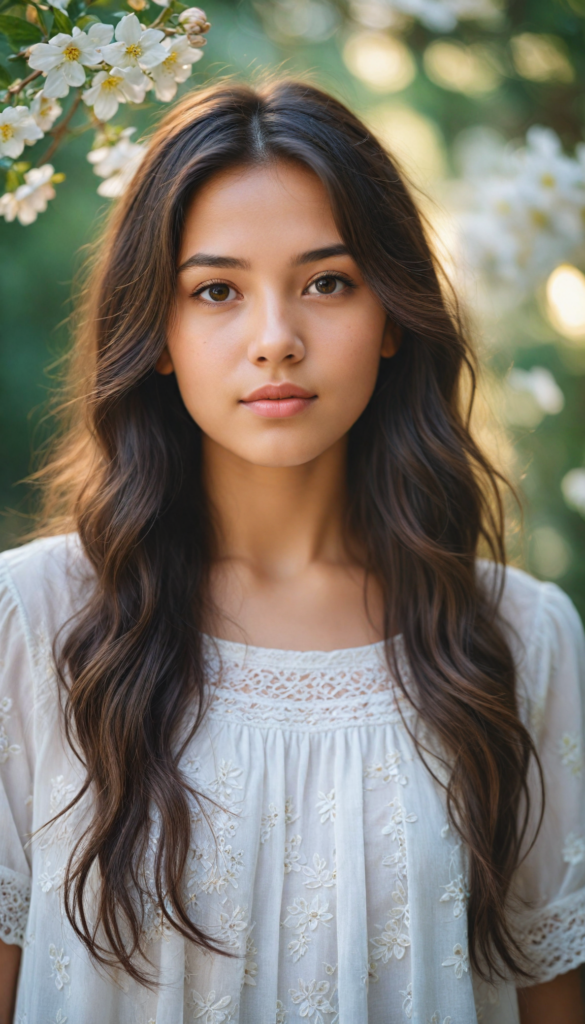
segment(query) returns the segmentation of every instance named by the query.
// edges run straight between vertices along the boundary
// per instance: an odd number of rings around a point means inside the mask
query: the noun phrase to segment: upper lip
[[[268,384],[256,389],[242,400],[244,402],[252,402],[264,399],[273,400],[282,400],[290,398],[312,398],[316,395],[297,385],[291,383],[284,382]]]

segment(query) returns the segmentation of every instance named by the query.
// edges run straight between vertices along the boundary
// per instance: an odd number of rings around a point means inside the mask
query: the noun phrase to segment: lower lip
[[[314,398],[291,397],[286,399],[277,400],[263,399],[241,403],[257,415],[266,418],[286,418],[294,416],[306,410],[315,400]]]

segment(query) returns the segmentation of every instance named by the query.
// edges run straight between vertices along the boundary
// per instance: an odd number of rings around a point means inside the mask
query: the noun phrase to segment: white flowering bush
[[[98,194],[111,197],[119,196],[132,178],[144,153],[144,146],[130,139],[136,129],[112,125],[121,104],[143,105],[149,92],[162,103],[172,101],[179,85],[190,76],[194,64],[200,60],[209,25],[205,12],[175,0],[156,0],[154,9],[147,0],[127,0],[134,11],[117,15],[116,25],[100,19],[102,8],[88,0],[50,0],[50,5],[33,0],[27,5],[16,5],[9,15],[0,14],[0,30],[13,52],[6,63],[0,63],[0,166],[4,187],[0,192],[0,216],[28,226],[55,195],[54,186],[64,180],[65,174],[55,172],[51,159],[68,136],[88,130],[95,131],[94,145],[87,157],[101,181]],[[36,161],[26,159],[26,147],[40,147],[44,138],[47,143]],[[73,123],[78,110],[86,111],[83,124]]]
[[[467,265],[480,274],[486,284],[508,285],[518,301],[528,296],[557,265],[571,259],[585,242],[585,143],[578,144],[574,156],[565,155],[557,134],[550,128],[534,126],[528,130],[525,142],[520,145],[506,144],[496,133],[479,129],[469,134],[462,152],[463,178],[454,194],[459,206],[459,222],[462,244]]]

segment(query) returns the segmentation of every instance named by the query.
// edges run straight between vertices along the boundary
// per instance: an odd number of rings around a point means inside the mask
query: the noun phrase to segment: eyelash
[[[321,272],[312,279],[307,285],[303,294],[314,284],[318,281],[324,278],[331,278],[341,281],[347,288],[354,289],[356,286],[350,279],[340,272]],[[199,286],[192,294],[192,298],[198,298],[205,291],[214,285],[220,284],[224,284],[231,288],[234,288],[228,282],[222,279],[213,279]],[[327,294],[321,297],[328,298]],[[216,304],[221,306],[221,303]]]

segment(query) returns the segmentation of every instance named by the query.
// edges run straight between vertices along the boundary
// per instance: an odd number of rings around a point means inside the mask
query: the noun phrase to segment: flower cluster
[[[86,14],[83,0],[75,6],[82,11],[74,25],[66,13],[69,0],[56,0],[49,9],[33,0],[27,19],[8,18],[14,38],[0,25],[21,60],[26,60],[30,71],[22,78],[17,78],[0,96],[0,168],[6,172],[6,190],[0,198],[0,215],[8,221],[16,220],[29,225],[55,195],[53,186],[65,176],[56,174],[49,159],[70,129],[69,124],[81,100],[89,115],[87,123],[76,131],[97,127],[96,142],[88,157],[97,175],[105,179],[97,189],[101,195],[113,197],[121,194],[141,161],[145,147],[129,139],[134,129],[119,130],[109,124],[122,104],[142,104],[150,91],[159,101],[171,102],[179,85],[191,75],[194,64],[200,60],[209,25],[204,10],[186,7],[178,0],[153,0],[162,9],[149,25],[142,24],[135,13],[122,14],[116,26],[98,20],[93,14]],[[38,167],[19,160],[25,147],[34,145],[50,132],[52,141]],[[129,5],[140,12],[149,8],[149,0],[129,0]],[[20,51],[20,41],[38,39]],[[59,100],[68,100],[65,116]],[[68,99],[71,89],[77,94]]]
[[[507,146],[495,133],[476,131],[463,151],[464,180],[458,183],[458,195],[464,197],[459,216],[462,242],[467,265],[480,272],[488,283],[509,285],[519,298],[538,285],[557,265],[570,257],[585,240],[585,144],[578,144],[574,158],[564,154],[558,137],[552,129],[535,126],[528,131],[524,145],[517,147]]]

